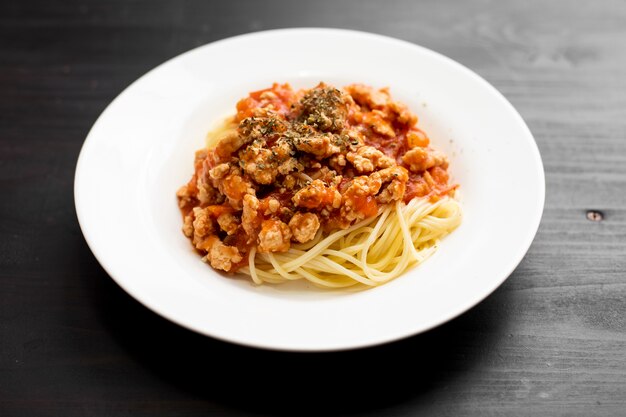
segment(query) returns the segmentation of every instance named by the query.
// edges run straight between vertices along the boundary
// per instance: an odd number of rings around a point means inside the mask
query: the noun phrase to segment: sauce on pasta
[[[349,85],[341,89],[322,83],[313,88],[295,91],[287,84],[275,84],[270,88],[253,92],[236,104],[236,112],[211,139],[212,145],[196,153],[193,176],[189,182],[178,190],[177,195],[184,220],[183,232],[214,269],[230,272],[253,268],[256,254],[272,264],[278,254],[294,254],[334,233],[347,230],[415,199],[421,199],[430,204],[453,195],[456,186],[449,183],[448,160],[444,154],[432,148],[428,136],[417,127],[417,117],[403,104],[392,99],[387,88],[377,89],[360,84]],[[281,268],[273,264],[273,271],[277,273]]]

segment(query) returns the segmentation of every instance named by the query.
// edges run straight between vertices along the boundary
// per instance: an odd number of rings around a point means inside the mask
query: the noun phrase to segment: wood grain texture
[[[586,416],[625,416],[626,401],[626,63],[626,2],[614,0],[582,3],[568,0],[510,2],[475,0],[461,2],[423,1],[217,2],[156,0],[95,2],[1,1],[0,6],[0,305],[0,416],[109,416],[278,415],[493,416],[497,415]],[[198,336],[159,318],[125,294],[102,270],[83,241],[73,208],[73,175],[82,140],[101,111],[128,84],[155,65],[198,45],[249,31],[292,26],[326,26],[366,30],[405,39],[439,51],[475,70],[498,88],[522,114],[538,141],[546,171],[546,206],[539,232],[528,254],[506,283],[484,302],[456,320],[427,333],[397,343],[359,351],[327,354],[291,354],[249,349]],[[589,208],[604,211],[604,222],[591,222],[585,218]],[[314,384],[314,377],[324,377],[326,384]]]

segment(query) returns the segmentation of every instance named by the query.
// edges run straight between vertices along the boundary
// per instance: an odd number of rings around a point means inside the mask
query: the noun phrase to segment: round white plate
[[[82,148],[75,176],[75,204],[81,228],[94,255],[114,280],[141,303],[169,320],[206,335],[245,345],[282,350],[313,351],[346,349],[374,345],[410,336],[446,322],[483,300],[507,278],[527,252],[539,225],[544,203],[544,175],[540,154],[528,127],[510,103],[493,87],[467,68],[431,50],[403,41],[368,33],[329,29],[289,29],[248,34],[205,45],[166,62],[137,80],[112,102],[95,123]],[[464,219],[460,227],[443,241],[437,253],[423,264],[384,286],[360,292],[322,290],[305,283],[256,286],[247,279],[222,276],[202,262],[182,233],[175,191],[191,177],[194,151],[204,146],[205,133],[233,111],[237,100],[276,81],[291,83],[294,88],[311,87],[322,81],[338,86],[359,82],[378,87],[389,86],[393,97],[408,104],[420,119],[418,126],[428,133],[434,146],[449,155],[452,179],[459,183]]]

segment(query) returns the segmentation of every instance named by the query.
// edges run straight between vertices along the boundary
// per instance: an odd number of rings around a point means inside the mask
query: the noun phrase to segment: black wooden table
[[[456,3],[439,1],[229,1],[3,1],[0,11],[0,416],[70,416],[303,415],[515,415],[566,416],[626,415],[626,2],[530,1],[509,2],[477,0]],[[109,278],[87,248],[76,219],[73,200],[73,178],[76,160],[87,131],[105,106],[127,85],[155,65],[195,46],[244,32],[294,26],[326,26],[366,30],[409,40],[443,53],[477,71],[506,95],[526,119],[539,145],[546,170],[547,188],[545,213],[537,237],[523,262],[501,288],[471,311],[442,327],[400,342],[365,350],[325,354],[294,354],[249,349],[213,340],[179,328],[139,305]]]

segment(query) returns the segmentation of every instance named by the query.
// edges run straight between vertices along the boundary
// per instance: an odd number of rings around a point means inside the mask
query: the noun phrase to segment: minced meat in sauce
[[[417,117],[403,104],[392,100],[387,89],[375,89],[358,83],[340,89],[321,83],[313,89],[295,91],[287,84],[274,84],[271,88],[254,92],[237,103],[237,112],[233,119],[237,128],[224,134],[215,148],[198,151],[195,160],[195,172],[190,182],[178,190],[179,205],[184,217],[183,231],[214,269],[234,271],[246,264],[249,251],[254,246],[259,253],[287,252],[292,243],[305,243],[315,238],[319,231],[327,232],[348,227],[358,221],[377,215],[381,206],[398,201],[406,202],[416,197],[438,198],[453,191],[455,186],[448,186],[447,157],[429,146],[428,137],[416,127]]]

